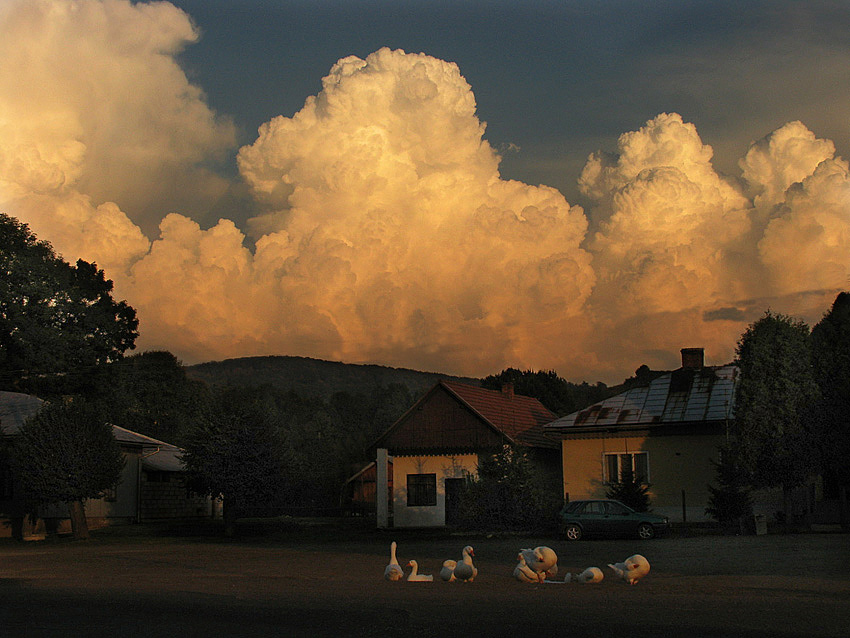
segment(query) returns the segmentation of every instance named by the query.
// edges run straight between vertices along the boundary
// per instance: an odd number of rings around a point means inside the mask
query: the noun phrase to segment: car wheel
[[[641,523],[637,529],[638,537],[643,540],[651,539],[655,537],[655,532],[654,528],[651,524],[647,523]]]
[[[567,540],[574,541],[581,539],[582,535],[582,530],[580,526],[576,524],[570,524],[565,528],[565,533]]]

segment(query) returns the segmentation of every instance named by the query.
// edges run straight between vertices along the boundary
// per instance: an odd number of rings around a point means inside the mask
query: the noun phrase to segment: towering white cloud
[[[712,149],[702,143],[694,127],[676,114],[661,114],[639,130],[621,135],[617,153],[591,155],[579,181],[584,193],[594,199],[593,216],[598,229],[588,241],[599,282],[589,302],[602,339],[590,348],[614,361],[628,351],[635,359],[656,357],[655,352],[675,353],[678,343],[695,342],[706,347],[715,360],[728,359],[744,327],[768,307],[816,320],[838,290],[846,286],[850,257],[847,244],[850,221],[847,163],[834,157],[834,145],[819,139],[800,122],[791,122],[753,144],[741,162],[742,179],[739,183],[720,176],[711,165]]]
[[[67,254],[82,253],[96,257],[102,265],[116,266],[145,252],[148,244],[137,225],[153,228],[170,206],[201,205],[218,197],[227,184],[202,167],[234,144],[233,125],[218,119],[206,105],[201,90],[189,82],[174,56],[199,36],[187,15],[168,3],[133,4],[126,0],[8,0],[0,5],[0,160],[0,206],[24,214],[39,235],[50,235],[58,250]]]
[[[262,126],[257,141],[239,152],[239,170],[271,212],[254,226],[268,231],[259,240],[251,267],[222,267],[260,302],[215,318],[236,340],[278,345],[299,353],[471,371],[505,365],[526,354],[524,345],[534,331],[544,340],[552,322],[562,322],[579,314],[594,282],[588,255],[580,246],[587,224],[581,209],[570,206],[556,190],[500,179],[497,155],[483,138],[484,126],[476,117],[473,93],[455,65],[423,55],[383,49],[363,60],[351,57],[339,61],[323,81],[323,90],[291,118],[281,116]],[[158,294],[162,287],[149,267],[153,254],[136,268],[136,294]],[[219,296],[203,287],[181,287],[194,309],[220,304]],[[163,241],[171,241],[172,228],[163,228]],[[156,272],[167,278],[168,260]],[[151,305],[166,309],[168,305],[151,297]],[[208,285],[215,277],[202,276],[199,280]],[[195,330],[206,335],[206,325]]]

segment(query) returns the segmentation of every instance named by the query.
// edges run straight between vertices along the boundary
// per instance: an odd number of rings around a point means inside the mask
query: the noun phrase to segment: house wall
[[[477,474],[477,455],[472,454],[464,455],[428,456],[394,456],[392,465],[393,493],[393,527],[427,527],[444,526],[446,517],[445,500],[445,478],[460,478]],[[435,506],[422,506],[408,507],[407,502],[407,474],[435,473],[437,478],[437,501]]]
[[[141,503],[141,521],[148,521],[166,519],[181,519],[212,517],[213,513],[212,501],[209,497],[196,495],[188,491],[183,482],[180,473],[174,472],[155,472],[143,471],[141,485],[142,498]]]
[[[140,450],[122,447],[125,463],[121,473],[121,478],[114,493],[110,496],[85,501],[85,510],[88,521],[91,526],[96,526],[100,523],[106,523],[107,519],[112,522],[135,522],[138,512],[138,478],[140,458]]]
[[[647,452],[649,461],[650,507],[656,513],[668,516],[671,521],[686,521],[693,522],[710,520],[704,511],[709,499],[708,485],[716,483],[715,471],[710,459],[717,457],[717,449],[723,440],[723,435],[702,434],[692,435],[644,436],[639,435],[578,438],[565,439],[562,443],[562,456],[565,494],[572,500],[584,498],[605,498],[607,486],[604,482],[603,458],[605,453]]]

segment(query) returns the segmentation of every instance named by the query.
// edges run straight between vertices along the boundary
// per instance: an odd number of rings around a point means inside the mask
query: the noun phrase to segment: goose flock
[[[540,583],[553,584],[574,583],[591,584],[601,582],[604,578],[603,570],[595,566],[589,567],[579,573],[567,572],[562,580],[554,579],[558,572],[557,555],[551,548],[543,546],[520,549],[517,555],[517,563],[513,573],[515,579],[524,583]],[[463,548],[460,560],[448,559],[443,562],[439,573],[440,579],[446,582],[473,582],[478,574],[478,568],[473,564],[474,550],[472,546],[467,545]],[[649,573],[650,567],[648,560],[640,554],[635,554],[620,562],[607,564],[616,578],[624,581],[630,585],[634,585]],[[397,558],[397,544],[394,540],[390,546],[390,561],[385,568],[384,579],[397,582],[405,577]],[[406,565],[412,569],[406,579],[410,582],[434,582],[434,575],[418,573],[418,561],[411,559]]]

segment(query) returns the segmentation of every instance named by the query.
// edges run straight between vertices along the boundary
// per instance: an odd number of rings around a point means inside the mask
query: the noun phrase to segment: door
[[[450,526],[457,525],[460,506],[460,500],[465,484],[465,479],[461,478],[445,478],[445,525]]]
[[[579,514],[578,518],[585,532],[593,534],[598,533],[605,533],[605,522],[607,518],[607,514],[604,507],[604,503],[597,501],[588,501]]]

